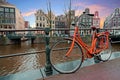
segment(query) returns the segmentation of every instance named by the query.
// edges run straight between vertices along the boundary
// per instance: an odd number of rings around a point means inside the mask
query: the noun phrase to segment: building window
[[[5,12],[9,12],[9,8],[5,8]]]
[[[115,22],[114,25],[115,27]]]
[[[2,24],[0,27],[1,28],[2,28]]]
[[[10,18],[15,18],[15,14],[14,13],[10,13]]]
[[[83,22],[85,22],[85,19],[83,19]]]
[[[0,18],[1,20],[4,16],[4,13],[2,12],[0,12]]]
[[[48,19],[47,21],[47,25],[49,23]]]
[[[4,8],[0,7],[0,12],[4,12]]]
[[[15,9],[14,8],[10,8],[10,12],[15,12]]]
[[[43,16],[43,21],[45,21],[45,18]]]
[[[113,22],[115,22],[116,21],[114,17]]]
[[[6,22],[4,21],[6,20],[2,19],[2,23]]]
[[[38,21],[38,16],[36,18]]]
[[[38,23],[36,23],[37,28],[38,27]]]
[[[89,18],[89,22],[92,22],[91,18],[90,20]]]
[[[2,23],[2,20],[0,20],[0,23]]]
[[[55,23],[53,20],[53,25]]]
[[[43,24],[43,27],[45,27],[45,24]]]
[[[42,23],[40,23],[40,27],[42,27]]]
[[[82,18],[86,18],[86,16],[84,14]]]
[[[117,12],[115,13],[116,17],[119,13]]]
[[[10,18],[9,23],[15,23],[15,19],[11,19]]]
[[[5,25],[4,28],[7,29],[7,25]]]
[[[9,18],[9,13],[5,13],[5,18]]]
[[[118,19],[118,22],[120,22],[120,16]]]
[[[90,26],[92,23],[89,23]]]
[[[41,16],[40,18],[40,22],[42,20]]]
[[[9,23],[12,23],[12,19],[9,19]]]
[[[7,23],[7,19],[5,19],[5,23]]]
[[[12,29],[16,29],[15,28],[14,24],[12,27],[11,25]]]

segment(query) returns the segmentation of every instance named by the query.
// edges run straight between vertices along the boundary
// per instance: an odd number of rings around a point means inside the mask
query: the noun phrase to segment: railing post
[[[47,76],[52,75],[52,71],[53,73],[52,68],[52,67],[50,63],[50,50],[49,46],[50,36],[49,37],[50,28],[45,28],[44,32],[45,30],[45,36],[46,48],[46,60],[45,71],[46,75],[49,75]]]

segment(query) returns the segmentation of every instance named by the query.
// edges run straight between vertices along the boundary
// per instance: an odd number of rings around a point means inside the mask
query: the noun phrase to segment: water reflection
[[[45,64],[45,53],[40,53],[42,54],[34,54],[21,56],[13,57],[2,59],[0,59],[0,80],[35,80],[42,77],[40,71],[40,69],[39,68],[44,66]],[[44,50],[45,48],[45,44],[29,44],[23,43],[20,45],[12,45],[4,46],[0,46],[0,55],[4,55],[9,54],[19,53],[33,51],[37,51]],[[111,59],[117,58],[120,57],[120,44],[112,44],[112,47],[113,53],[111,57]],[[87,59],[87,61],[86,59],[82,65],[82,67],[87,66],[94,64],[94,59]],[[42,70],[42,71],[45,77],[44,68],[42,68]],[[58,73],[54,71],[54,74],[56,74]]]
[[[117,44],[112,44],[112,50],[113,52],[120,51],[120,43],[115,43]]]
[[[40,53],[42,54],[35,54],[20,56],[15,57],[3,58],[0,59],[0,76],[3,76],[7,75],[7,78],[9,78],[9,76],[11,79],[9,80],[16,80],[14,79],[13,79],[10,76],[11,73],[12,74],[11,76],[16,73],[22,73],[30,70],[34,70],[33,71],[40,68],[41,67],[43,67],[45,63],[45,53]],[[10,54],[21,53],[35,51],[39,51],[45,49],[45,45],[43,44],[29,44],[23,43],[20,45],[12,45],[4,46],[0,46],[0,55],[5,55]],[[3,78],[5,77],[2,77],[2,79],[0,77],[0,80],[1,80],[5,80]],[[10,79],[8,79],[6,79],[8,80]]]

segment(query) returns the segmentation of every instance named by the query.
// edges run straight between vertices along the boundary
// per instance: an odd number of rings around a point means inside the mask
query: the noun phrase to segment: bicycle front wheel
[[[108,40],[106,35],[101,35],[103,36],[99,36],[97,40],[97,47],[95,48],[99,48],[104,49],[98,54],[99,56],[99,60],[104,61],[108,61],[110,59],[112,52],[112,47],[110,41]]]
[[[51,64],[55,70],[59,72],[60,73],[72,73],[78,70],[80,67],[82,63],[83,59],[83,56],[82,53],[83,55],[81,47],[75,42],[74,46],[69,56],[67,57],[65,56],[67,52],[70,48],[72,41],[73,40],[67,39],[63,39],[63,40],[56,43],[51,49],[50,56],[50,60]]]

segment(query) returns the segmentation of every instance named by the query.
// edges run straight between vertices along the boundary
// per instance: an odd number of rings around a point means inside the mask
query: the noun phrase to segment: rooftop
[[[16,7],[15,6],[9,3],[5,0],[0,0],[0,6],[12,7]]]

